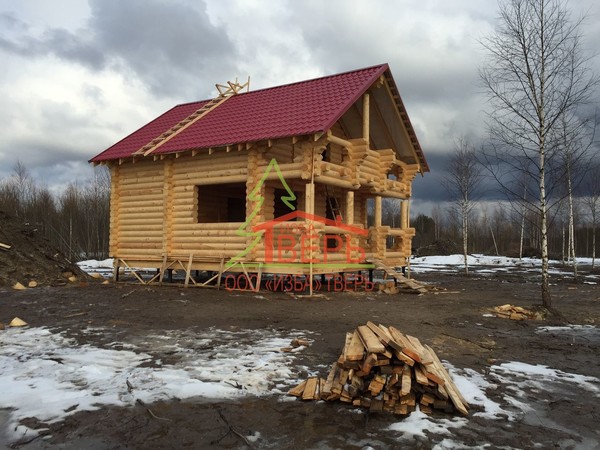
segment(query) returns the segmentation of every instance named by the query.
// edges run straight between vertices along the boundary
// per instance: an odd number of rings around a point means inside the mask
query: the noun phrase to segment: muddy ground
[[[374,293],[337,293],[315,298],[300,297],[284,293],[247,293],[176,287],[150,287],[128,284],[107,285],[91,282],[75,286],[49,287],[18,291],[0,288],[0,322],[8,323],[15,315],[23,318],[32,326],[65,331],[82,342],[102,346],[115,341],[126,342],[134,337],[163,330],[193,330],[209,328],[238,329],[310,330],[314,343],[298,355],[299,362],[309,367],[329,366],[339,355],[345,333],[368,320],[394,326],[430,344],[441,358],[460,368],[470,368],[485,374],[491,365],[506,361],[519,361],[531,364],[543,364],[566,372],[600,378],[600,340],[593,337],[538,332],[540,326],[558,324],[553,321],[516,321],[484,316],[493,306],[509,303],[526,306],[538,303],[539,287],[529,279],[509,274],[467,278],[454,274],[429,273],[419,276],[420,280],[434,284],[443,290],[418,296],[409,294],[389,295]],[[10,448],[249,448],[241,437],[260,432],[260,440],[249,444],[256,448],[293,449],[316,448],[431,448],[438,444],[440,449],[448,437],[430,433],[423,437],[406,438],[385,428],[401,419],[389,414],[358,414],[344,404],[292,401],[282,403],[280,394],[236,401],[213,401],[209,400],[160,402],[150,405],[152,416],[145,405],[126,408],[106,407],[94,412],[80,412],[50,426],[45,438],[0,443]],[[501,420],[492,421],[474,416],[478,409],[472,409],[468,426],[453,430],[452,440],[467,446],[490,445],[486,448],[600,448],[600,403],[596,392],[530,392],[529,401],[535,412],[511,423]],[[596,285],[575,284],[558,276],[552,289],[554,304],[570,324],[596,325],[600,324],[600,291]],[[487,391],[490,398],[501,401],[503,386]],[[108,329],[101,335],[82,332],[90,326]],[[32,419],[27,426],[44,428]],[[4,416],[0,409],[0,426]]]

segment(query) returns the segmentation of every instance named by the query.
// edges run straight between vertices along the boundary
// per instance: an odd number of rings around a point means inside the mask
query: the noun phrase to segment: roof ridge
[[[348,75],[348,74],[361,72],[383,67],[389,68],[388,62],[357,69],[317,77],[309,79],[296,81],[274,86],[267,87],[236,94],[236,96],[240,96],[278,89],[290,86],[305,84],[329,78]],[[188,105],[205,102],[212,100],[211,98],[206,99],[182,103],[175,105],[175,107]]]

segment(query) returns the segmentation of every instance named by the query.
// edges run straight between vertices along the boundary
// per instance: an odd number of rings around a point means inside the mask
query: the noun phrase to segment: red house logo
[[[352,244],[352,236],[368,236],[368,231],[360,227],[344,224],[339,220],[332,220],[297,210],[253,227],[252,232],[264,232],[265,263],[290,263],[334,265],[362,264],[365,260],[365,252],[363,248]],[[321,228],[328,227],[336,227],[336,233],[318,232],[316,224]]]

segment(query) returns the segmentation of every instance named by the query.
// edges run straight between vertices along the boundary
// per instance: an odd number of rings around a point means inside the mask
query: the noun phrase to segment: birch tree
[[[443,182],[450,196],[451,201],[456,205],[460,218],[463,249],[464,265],[465,274],[468,275],[468,247],[469,225],[469,217],[476,202],[476,195],[482,179],[481,168],[474,147],[467,138],[462,137],[456,140],[453,154],[451,156],[445,177]]]
[[[595,266],[596,252],[596,230],[600,213],[600,165],[597,165],[587,173],[587,180],[584,185],[585,195],[583,198],[583,202],[587,207],[589,211],[591,230],[592,228],[592,247],[591,254],[592,260],[591,269],[593,270]]]
[[[540,247],[542,268],[541,279],[541,301],[546,308],[552,308],[549,277],[548,213],[551,190],[559,177],[560,166],[555,159],[561,146],[561,121],[574,117],[582,105],[590,101],[596,81],[590,69],[589,60],[583,53],[581,29],[582,19],[572,21],[565,0],[507,0],[500,4],[500,18],[496,31],[481,42],[488,55],[480,73],[490,104],[488,119],[491,142],[485,158],[491,170],[505,192],[513,198],[521,198],[522,192],[515,192],[516,180],[525,173],[535,190],[528,190],[535,201],[526,205],[539,216]]]

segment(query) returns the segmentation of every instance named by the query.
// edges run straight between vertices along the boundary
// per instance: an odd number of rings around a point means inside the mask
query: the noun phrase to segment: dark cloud
[[[12,30],[23,31],[28,28],[27,24],[16,16],[13,12],[0,12],[0,29],[5,30]]]
[[[355,8],[347,8],[344,3],[332,1],[326,7],[319,4],[319,8],[330,8],[321,14],[315,14],[315,4],[308,2],[293,2],[291,6],[299,17],[311,16],[311,20],[303,24],[301,32],[317,64],[325,68],[327,74],[385,62],[389,63],[403,98],[412,102],[440,104],[450,104],[462,101],[477,90],[477,62],[473,55],[477,50],[475,30],[459,29],[458,24],[470,25],[485,22],[481,11],[473,11],[473,15],[457,15],[456,7],[452,4],[453,13],[428,10],[426,4],[422,5],[418,15],[410,16],[410,12],[399,3],[390,3],[385,5],[386,15],[381,16],[382,3],[367,4],[374,12],[364,10],[365,4]]]
[[[12,14],[0,15],[1,22],[10,24],[17,32],[0,32],[0,49],[29,58],[50,55],[81,65],[95,71],[103,70],[108,66],[119,71],[128,79],[132,75],[143,81],[156,96],[171,95],[201,97],[208,94],[206,87],[214,85],[214,80],[227,79],[233,71],[236,51],[224,29],[211,24],[202,2],[191,5],[158,0],[132,0],[125,2],[118,0],[95,0],[90,3],[92,13],[87,25],[74,32],[60,28],[49,28],[38,36],[31,35],[29,29]]]
[[[448,173],[449,162],[453,151],[452,147],[444,152],[433,151],[425,154],[431,171],[423,176],[417,175],[413,184],[413,198],[415,204],[424,203],[439,203],[448,202],[453,200],[444,186],[444,179]],[[497,184],[489,175],[486,169],[481,167],[482,180],[475,196],[480,200],[487,201],[505,200],[505,196],[500,191]]]
[[[7,29],[3,28],[4,32],[0,36],[0,49],[28,58],[52,55],[62,59],[79,63],[93,70],[102,70],[106,64],[106,57],[98,45],[91,40],[89,32],[81,30],[77,33],[73,33],[64,29],[56,28],[47,29],[38,37],[30,34],[30,29],[24,23],[15,18],[19,26],[12,27],[14,32],[6,33]]]
[[[77,62],[93,70],[101,70],[105,68],[107,63],[107,56],[98,44],[90,39],[91,37],[87,31],[83,29],[75,34],[63,29],[50,29],[44,33],[38,45],[41,52],[47,52],[50,48],[57,57],[70,61]]]
[[[91,2],[92,15],[89,25],[97,43],[109,54],[116,57],[146,83],[155,94],[162,95],[201,92],[206,95],[205,86],[214,84],[214,72],[229,72],[235,60],[235,49],[224,29],[210,23],[204,3],[196,2],[195,6],[178,2],[155,0],[135,0],[124,2],[117,0],[95,0]]]

